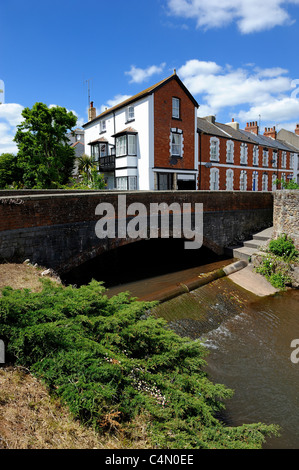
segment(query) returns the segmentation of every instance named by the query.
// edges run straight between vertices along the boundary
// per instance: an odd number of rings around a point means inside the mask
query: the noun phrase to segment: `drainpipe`
[[[202,137],[201,139],[202,135],[200,131],[199,133],[199,149],[200,157],[199,174],[199,190],[201,190],[201,170],[202,164],[201,166],[202,158]]]

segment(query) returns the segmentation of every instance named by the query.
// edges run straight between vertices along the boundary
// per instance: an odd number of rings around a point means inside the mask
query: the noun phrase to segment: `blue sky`
[[[139,92],[173,73],[174,68],[200,105],[198,116],[215,114],[218,121],[226,123],[233,118],[244,127],[248,121],[259,121],[262,129],[273,126],[294,130],[299,118],[299,63],[298,59],[299,13],[299,0],[202,0],[90,0],[86,2],[75,0],[2,0],[0,10],[0,91],[0,131],[0,153],[17,150],[12,141],[24,107],[32,107],[35,102],[62,106],[77,114],[79,126],[87,121],[88,93],[87,80],[90,80],[90,95],[98,112]]]

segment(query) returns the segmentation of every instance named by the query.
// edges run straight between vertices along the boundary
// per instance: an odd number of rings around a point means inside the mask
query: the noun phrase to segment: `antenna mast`
[[[91,79],[88,79],[83,82],[88,84],[88,107],[90,104],[90,83]]]

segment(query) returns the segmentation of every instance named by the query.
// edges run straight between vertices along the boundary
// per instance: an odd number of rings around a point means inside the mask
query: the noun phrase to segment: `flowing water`
[[[263,448],[286,449],[299,449],[299,364],[291,362],[291,342],[299,337],[299,290],[292,290],[265,297],[258,297],[235,284],[229,278],[222,278],[159,305],[153,313],[166,319],[171,327],[179,334],[204,341],[209,353],[207,360],[207,371],[212,381],[223,384],[235,392],[233,398],[226,402],[226,409],[221,418],[229,425],[240,425],[245,423],[262,422],[266,424],[278,424],[281,428],[281,437],[268,439]],[[148,259],[144,260],[144,247],[140,246],[143,262],[141,267],[137,265],[138,256],[132,261],[129,247],[126,260],[120,259],[122,268],[113,267],[111,262],[102,263],[103,269],[98,271],[99,262],[90,271],[90,266],[85,267],[89,278],[84,277],[81,270],[68,278],[80,284],[86,283],[92,277],[105,281],[110,296],[122,291],[127,290],[140,299],[152,299],[155,292],[165,291],[179,283],[183,283],[193,279],[200,274],[219,269],[234,260],[210,258],[208,253],[202,254],[198,260],[191,254],[186,261],[186,253],[180,264],[176,258],[171,270],[171,256],[167,257],[167,252],[160,254],[160,269],[157,270],[157,252],[149,254]]]
[[[235,426],[247,423],[262,422],[266,424],[278,424],[281,428],[281,437],[271,438],[264,444],[264,448],[285,449],[299,449],[299,364],[293,363],[290,356],[294,350],[291,346],[291,342],[299,337],[299,290],[291,290],[262,298],[258,297],[239,287],[227,278],[223,278],[157,307],[156,315],[165,317],[174,330],[179,334],[203,340],[209,352],[207,359],[207,372],[213,382],[223,384],[234,391],[234,397],[226,402],[226,409],[221,418],[229,425]]]

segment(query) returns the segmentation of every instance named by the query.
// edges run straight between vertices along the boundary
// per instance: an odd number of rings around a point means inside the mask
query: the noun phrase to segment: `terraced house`
[[[119,104],[97,115],[92,102],[89,111],[89,121],[84,125],[85,135],[85,153],[92,156],[97,163],[100,171],[104,173],[108,188],[112,188],[128,190],[196,189],[198,173],[198,150],[196,120],[198,104],[175,73],[164,80]]]
[[[172,75],[147,89],[98,115],[92,101],[89,110],[89,121],[84,125],[85,143],[85,153],[92,156],[100,172],[104,173],[108,189],[131,190],[207,190],[272,191],[276,189],[276,179],[297,179],[299,149],[278,137],[275,128],[267,128],[261,136],[257,122],[248,123],[245,129],[241,130],[238,123],[233,121],[227,124],[216,122],[214,115],[198,119],[197,114],[199,105],[174,71]]]

